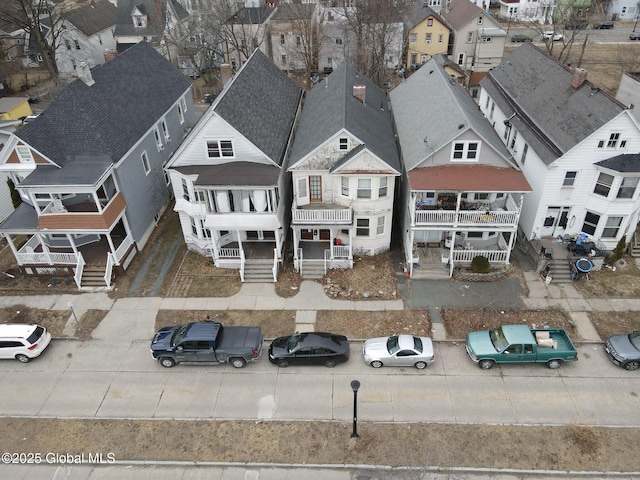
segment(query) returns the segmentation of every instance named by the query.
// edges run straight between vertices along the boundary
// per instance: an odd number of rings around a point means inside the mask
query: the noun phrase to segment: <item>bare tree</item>
[[[57,78],[59,74],[56,62],[56,49],[59,43],[59,39],[64,27],[65,14],[70,8],[64,1],[56,4],[49,0],[3,0],[0,4],[0,19],[13,24],[25,31],[27,35],[27,41],[32,41],[42,58],[42,62],[53,79]]]
[[[341,0],[340,14],[344,16],[355,41],[355,50],[352,50],[348,59],[356,69],[365,74],[380,86],[386,75],[387,65],[386,59],[394,42],[399,42],[398,49],[402,49],[402,22],[412,6],[411,0]]]

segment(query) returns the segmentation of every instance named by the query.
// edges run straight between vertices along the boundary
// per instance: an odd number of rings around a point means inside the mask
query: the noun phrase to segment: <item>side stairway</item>
[[[273,267],[274,263],[272,259],[245,259],[244,280],[245,283],[274,283],[273,274]]]
[[[631,248],[630,254],[634,257],[640,257],[640,234],[636,231]]]
[[[552,259],[549,264],[550,268],[548,274],[552,278],[551,283],[568,283],[572,282],[571,275],[571,268],[569,260],[565,258],[566,259]]]

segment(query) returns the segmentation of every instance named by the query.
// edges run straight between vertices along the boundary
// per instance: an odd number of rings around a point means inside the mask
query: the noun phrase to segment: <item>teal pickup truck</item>
[[[551,369],[559,368],[563,362],[577,361],[578,357],[576,349],[564,329],[531,329],[525,325],[505,325],[491,330],[471,332],[467,335],[466,350],[472,360],[478,364],[481,369],[490,369],[497,363],[545,363]]]

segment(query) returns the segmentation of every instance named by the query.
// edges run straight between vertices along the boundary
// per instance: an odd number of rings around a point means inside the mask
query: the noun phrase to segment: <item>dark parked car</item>
[[[588,25],[588,21],[577,20],[576,21],[570,22],[564,25],[566,30],[571,30],[586,29]]]
[[[513,34],[511,38],[511,42],[517,43],[524,42],[531,42],[533,41],[532,37],[522,34]]]
[[[269,349],[269,360],[280,367],[286,367],[290,365],[324,365],[330,368],[349,359],[350,349],[347,338],[341,335],[319,332],[311,332],[309,333],[295,333],[295,335],[276,338],[272,343]]]
[[[614,27],[614,23],[610,21],[603,21],[605,22],[601,22],[593,24],[593,28],[596,29],[613,29]]]
[[[629,37],[630,40],[640,40],[640,32],[634,32],[630,34]]]
[[[640,330],[629,334],[617,335],[609,337],[605,343],[605,350],[613,363],[630,371],[637,370],[640,368]]]

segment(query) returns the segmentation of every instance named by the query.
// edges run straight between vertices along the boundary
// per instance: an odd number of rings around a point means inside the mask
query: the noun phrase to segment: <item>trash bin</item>
[[[210,104],[213,102],[214,98],[212,94],[208,93],[204,95],[204,101],[209,104]]]

